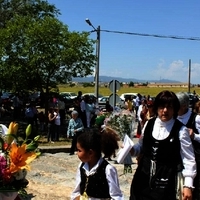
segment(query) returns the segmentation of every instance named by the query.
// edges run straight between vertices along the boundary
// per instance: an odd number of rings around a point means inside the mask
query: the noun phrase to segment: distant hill
[[[131,78],[114,77],[108,76],[99,76],[99,82],[103,83],[107,83],[111,81],[112,80],[118,80],[120,82],[131,82],[131,81],[135,83],[137,82],[138,83],[155,82],[158,83],[181,83],[178,81],[165,79],[155,80],[142,80]],[[78,78],[72,78],[72,81],[75,82],[94,82],[94,77],[92,76],[88,76],[90,77]]]

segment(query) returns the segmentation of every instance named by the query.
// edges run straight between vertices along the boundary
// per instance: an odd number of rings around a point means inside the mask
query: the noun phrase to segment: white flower
[[[1,150],[0,155],[0,157],[5,157],[5,152],[4,154]]]
[[[125,134],[129,135],[129,136],[131,135],[133,119],[134,119],[133,113],[129,112],[131,111],[123,110],[118,111],[120,112],[114,112],[109,116],[109,120],[107,120],[107,124],[106,125],[110,126],[112,128],[117,131],[122,139],[124,138]]]

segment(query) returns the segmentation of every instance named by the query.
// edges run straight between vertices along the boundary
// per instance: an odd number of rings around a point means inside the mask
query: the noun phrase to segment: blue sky
[[[176,80],[182,82],[188,82],[189,62],[191,58],[191,83],[200,84],[200,1],[196,0],[191,1],[185,0],[170,0],[166,1],[156,0],[97,0],[48,0],[49,4],[53,4],[60,10],[61,14],[58,18],[65,24],[68,25],[70,31],[91,31],[93,28],[86,23],[84,19],[89,18],[95,28],[100,26],[101,30],[100,37],[100,75],[104,75],[116,77],[131,78],[142,80],[156,80],[165,79]],[[150,34],[169,36],[180,36],[186,38],[199,38],[199,41],[168,39],[153,37],[147,37],[134,35],[110,33],[103,31],[103,30]],[[96,39],[96,34],[94,31],[90,36],[92,39]]]

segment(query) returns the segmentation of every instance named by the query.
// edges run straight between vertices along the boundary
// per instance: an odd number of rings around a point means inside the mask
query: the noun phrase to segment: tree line
[[[92,74],[96,61],[96,57],[94,54],[94,40],[89,39],[89,32],[71,32],[66,24],[64,24],[57,18],[60,14],[59,10],[53,5],[44,0],[0,0],[0,57],[0,90],[18,91],[23,90],[46,92],[48,94],[52,89],[56,89],[58,85],[70,81],[74,77],[83,77]]]

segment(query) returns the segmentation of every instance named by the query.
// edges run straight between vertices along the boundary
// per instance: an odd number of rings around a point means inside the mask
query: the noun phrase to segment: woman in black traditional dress
[[[135,156],[142,154],[138,163],[138,167],[134,175],[131,188],[130,200],[176,200],[177,190],[176,192],[177,184],[177,173],[181,171],[184,178],[184,182],[182,200],[191,200],[192,198],[193,180],[196,174],[196,164],[192,145],[188,130],[183,124],[176,119],[180,105],[179,101],[174,93],[170,91],[162,91],[156,96],[153,109],[157,116],[148,121],[145,125],[138,143],[133,146],[131,153]]]

